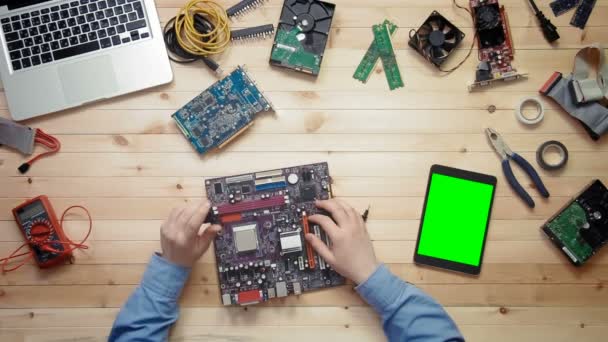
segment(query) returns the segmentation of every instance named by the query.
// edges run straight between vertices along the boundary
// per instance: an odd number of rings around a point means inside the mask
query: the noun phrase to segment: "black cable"
[[[177,39],[174,24],[177,17],[172,17],[165,25],[163,32],[166,47],[168,51],[169,59],[177,63],[186,64],[201,60],[213,71],[218,74],[223,73],[218,63],[206,56],[198,56],[185,51],[180,45]],[[195,21],[194,27],[200,34],[207,34],[215,29],[215,27],[212,22],[200,14],[196,14],[194,17]],[[207,42],[210,38],[202,38],[203,42]]]
[[[557,31],[557,28],[552,24],[550,20],[546,18],[544,14],[539,9],[534,0],[528,0],[538,20],[544,36],[546,40],[550,43],[554,42],[560,38],[560,36]]]
[[[541,12],[537,6],[534,0],[529,0],[529,2],[533,9],[535,13],[536,14],[540,12]]]

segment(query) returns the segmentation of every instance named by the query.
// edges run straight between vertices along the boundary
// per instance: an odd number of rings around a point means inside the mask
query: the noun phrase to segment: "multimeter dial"
[[[52,240],[50,238],[54,231],[54,228],[52,224],[46,217],[40,217],[28,222],[25,228],[24,226],[27,239],[39,244],[47,242]]]

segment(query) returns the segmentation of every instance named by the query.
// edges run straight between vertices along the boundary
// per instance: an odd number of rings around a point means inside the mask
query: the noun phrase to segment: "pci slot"
[[[316,237],[320,240],[322,240],[320,229],[318,225],[313,225],[313,231]],[[319,267],[321,270],[325,270],[326,268],[325,260],[319,255],[317,254],[318,259],[319,263]]]
[[[280,189],[284,188],[287,186],[286,182],[278,182],[276,183],[265,184],[261,185],[257,185],[255,189],[257,191],[264,191]]]
[[[245,174],[247,175],[243,175],[226,178],[226,183],[229,184],[245,182],[254,180],[253,179],[253,175],[251,174]]]
[[[279,189],[284,188],[287,186],[286,180],[284,176],[277,176],[279,177],[274,177],[261,179],[257,179],[255,182],[255,190],[258,191],[263,191]]]
[[[274,177],[283,175],[283,171],[280,169],[276,169],[278,170],[273,170],[261,172],[256,173],[255,175],[256,179],[266,178],[270,177]]]

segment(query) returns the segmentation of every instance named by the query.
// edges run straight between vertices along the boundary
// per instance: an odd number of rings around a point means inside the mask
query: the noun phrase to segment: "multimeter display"
[[[17,211],[19,218],[20,221],[23,222],[27,221],[41,214],[45,213],[45,209],[41,202],[35,202],[30,205]]]

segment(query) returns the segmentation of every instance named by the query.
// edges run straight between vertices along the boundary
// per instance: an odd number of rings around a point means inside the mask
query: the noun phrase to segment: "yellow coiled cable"
[[[177,40],[180,47],[190,54],[198,56],[207,56],[219,54],[226,50],[230,42],[231,37],[230,30],[230,21],[225,9],[215,1],[209,0],[191,0],[182,8],[178,12],[174,25]],[[204,17],[208,22],[212,24],[212,29],[208,32],[199,32],[195,26],[195,14]]]

